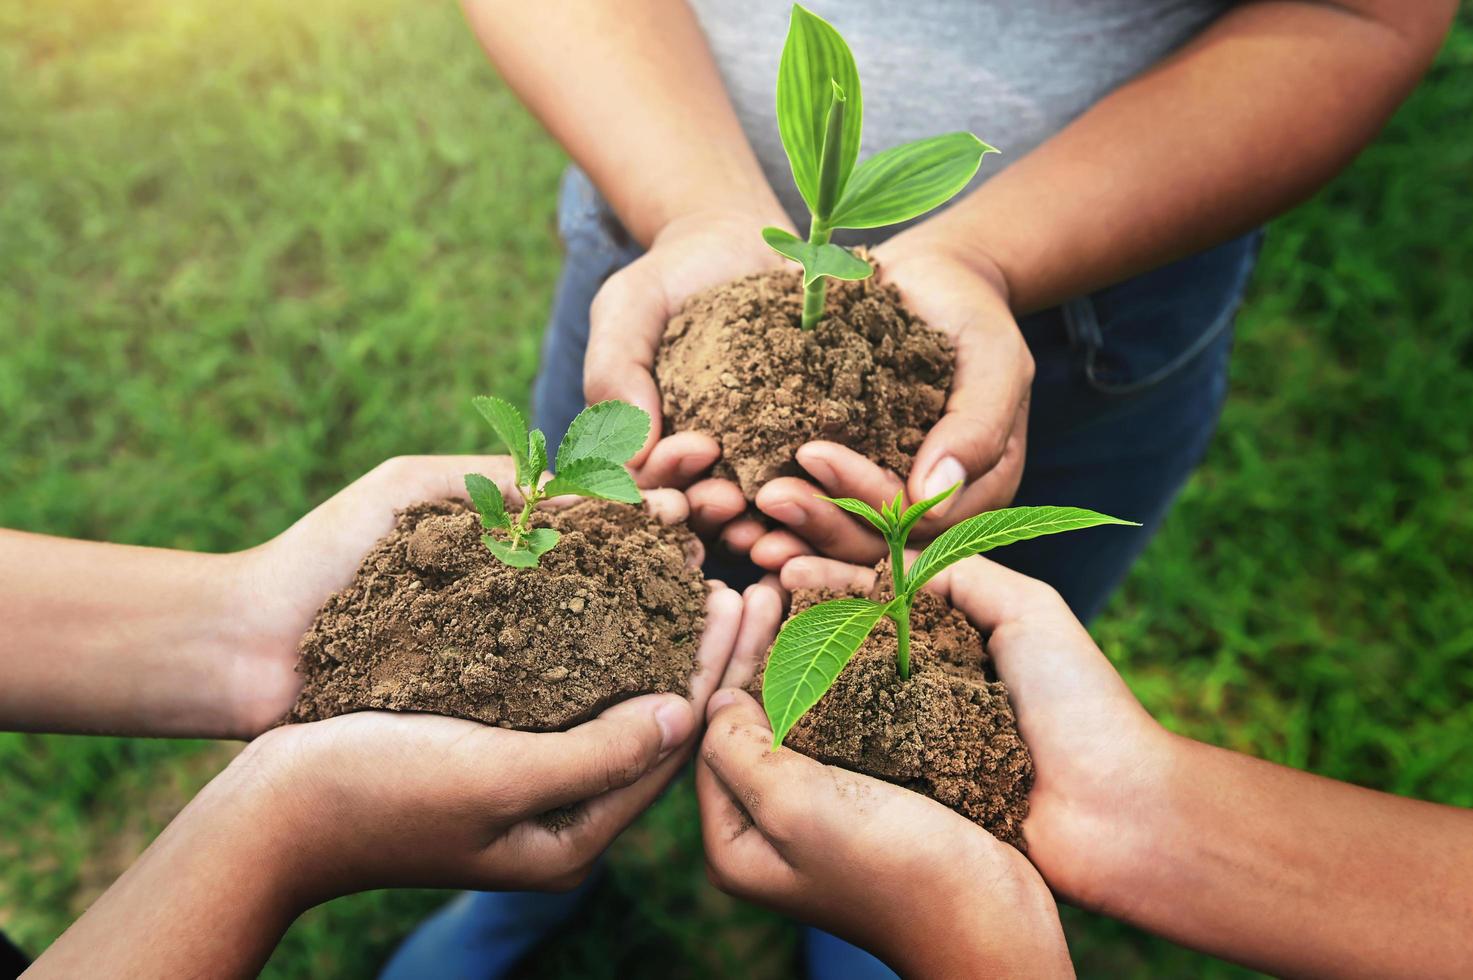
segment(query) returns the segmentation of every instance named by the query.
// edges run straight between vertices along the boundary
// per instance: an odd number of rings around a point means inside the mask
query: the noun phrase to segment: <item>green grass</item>
[[[484,450],[485,438],[463,401],[487,390],[524,401],[558,262],[551,205],[562,156],[493,77],[452,7],[377,0],[254,3],[70,0],[45,5],[0,4],[0,526],[201,550],[239,548],[271,535],[346,481],[393,453]],[[1173,728],[1219,744],[1393,792],[1473,806],[1473,408],[1473,66],[1473,20],[1466,15],[1431,77],[1373,149],[1315,201],[1276,223],[1241,327],[1229,407],[1208,461],[1095,634],[1147,705]],[[50,942],[221,760],[208,744],[0,735],[0,925],[34,950]],[[577,931],[537,957],[531,976],[613,976],[655,963],[669,975],[795,976],[793,930],[770,915],[719,896],[703,883],[693,801],[686,787],[669,794],[613,851],[610,874]],[[314,911],[293,928],[268,970],[274,976],[364,975],[441,895],[401,891],[355,896]],[[1082,975],[1235,975],[1242,972],[1088,915],[1066,913]]]

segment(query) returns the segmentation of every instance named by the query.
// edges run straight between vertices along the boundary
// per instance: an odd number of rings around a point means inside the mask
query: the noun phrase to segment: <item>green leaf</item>
[[[537,478],[538,473],[529,473],[529,435],[526,424],[521,414],[511,403],[494,396],[478,396],[472,400],[474,406],[490,425],[515,463],[518,485],[525,487]]]
[[[536,528],[527,533],[518,547],[513,548],[509,542],[501,541],[488,534],[482,536],[482,542],[492,554],[508,566],[519,568],[537,567],[540,556],[556,545],[560,538],[560,532],[550,528]]]
[[[812,213],[819,214],[820,162],[828,114],[834,99],[835,85],[843,92],[845,106],[837,159],[837,186],[841,194],[858,157],[862,120],[861,86],[851,51],[837,31],[824,20],[795,3],[780,63],[776,99],[777,122],[796,185]]]
[[[843,509],[864,519],[873,525],[883,534],[888,535],[892,526],[886,515],[876,510],[870,505],[860,500],[852,498],[834,498],[818,495],[820,499],[827,501]]]
[[[595,458],[622,464],[631,458],[644,444],[649,434],[651,422],[649,415],[641,409],[621,401],[605,401],[585,408],[571,423],[558,449],[557,464],[560,470],[582,459]]]
[[[1049,506],[1009,508],[980,514],[956,524],[940,535],[919,555],[909,572],[906,590],[912,594],[943,569],[964,558],[985,552],[999,546],[1056,533],[1104,525],[1141,526],[1137,523],[1119,519],[1082,508]]]
[[[605,459],[595,458],[576,459],[568,466],[560,466],[559,471],[544,489],[548,496],[571,494],[633,504],[640,503],[643,499],[633,479],[622,464]]]
[[[921,518],[931,509],[954,493],[963,484],[959,482],[934,496],[911,505],[899,519],[899,530],[903,533],[908,533]]]
[[[852,281],[866,278],[873,274],[873,267],[843,247],[831,243],[815,245],[779,228],[768,227],[763,229],[762,235],[767,244],[779,253],[802,264],[804,271],[804,284],[805,288],[821,276]]]
[[[969,133],[957,132],[915,141],[883,151],[869,158],[855,169],[828,223],[835,228],[870,228],[898,223],[925,213],[945,202],[963,189],[976,173],[985,154],[996,150]]]
[[[482,525],[488,529],[509,527],[510,521],[506,510],[503,496],[495,483],[483,475],[474,473],[465,475],[465,486],[468,494],[479,513]]]
[[[528,474],[532,482],[537,481],[546,470],[548,461],[545,434],[539,429],[533,429],[529,434],[529,451]]]
[[[789,619],[781,629],[771,650],[763,676],[762,689],[764,707],[774,733],[773,747],[778,747],[789,730],[822,697],[890,606],[858,598],[846,598],[818,604]]]

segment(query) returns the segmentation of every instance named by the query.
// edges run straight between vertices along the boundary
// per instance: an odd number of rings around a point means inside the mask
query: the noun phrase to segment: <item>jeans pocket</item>
[[[1263,232],[1255,232],[1063,305],[1062,310],[1071,346],[1078,352],[1084,379],[1092,389],[1104,395],[1121,397],[1137,394],[1160,385],[1189,366],[1232,327],[1259,252]]]

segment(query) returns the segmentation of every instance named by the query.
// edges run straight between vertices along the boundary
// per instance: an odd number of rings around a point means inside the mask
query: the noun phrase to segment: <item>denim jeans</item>
[[[1225,400],[1234,318],[1257,257],[1262,232],[1255,232],[1124,282],[1019,320],[1035,361],[1026,463],[1015,503],[1082,506],[1143,523],[1142,529],[1098,528],[1016,544],[988,556],[1053,585],[1086,623],[1099,611],[1164,519],[1175,497],[1205,452]],[[592,298],[606,279],[641,254],[580,171],[566,173],[559,200],[559,228],[566,254],[542,351],[542,360],[533,395],[533,418],[554,446],[584,404],[582,380]],[[504,958],[484,951],[493,946],[505,953],[504,936],[533,936],[561,913],[570,916],[584,892],[554,898],[508,893],[461,900],[431,920],[400,950],[386,975],[412,977],[408,964],[437,965],[436,975],[491,976],[490,964]],[[805,932],[805,958],[812,978],[893,977],[878,959],[833,937],[811,928]],[[484,968],[460,973],[450,965],[476,956]],[[740,577],[724,567],[720,576],[731,584]]]

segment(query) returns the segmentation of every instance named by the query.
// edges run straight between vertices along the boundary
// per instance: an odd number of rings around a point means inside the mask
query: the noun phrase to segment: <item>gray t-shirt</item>
[[[860,159],[897,144],[950,131],[968,130],[1003,152],[986,157],[973,187],[1048,139],[1109,92],[1158,61],[1202,29],[1232,4],[1230,0],[806,0],[804,5],[836,26],[853,50],[863,87],[863,138]],[[778,132],[774,108],[776,76],[792,3],[784,0],[691,0],[742,124],[771,183],[800,229],[807,228],[807,211],[794,185]],[[897,228],[846,234],[846,241],[879,241]]]

